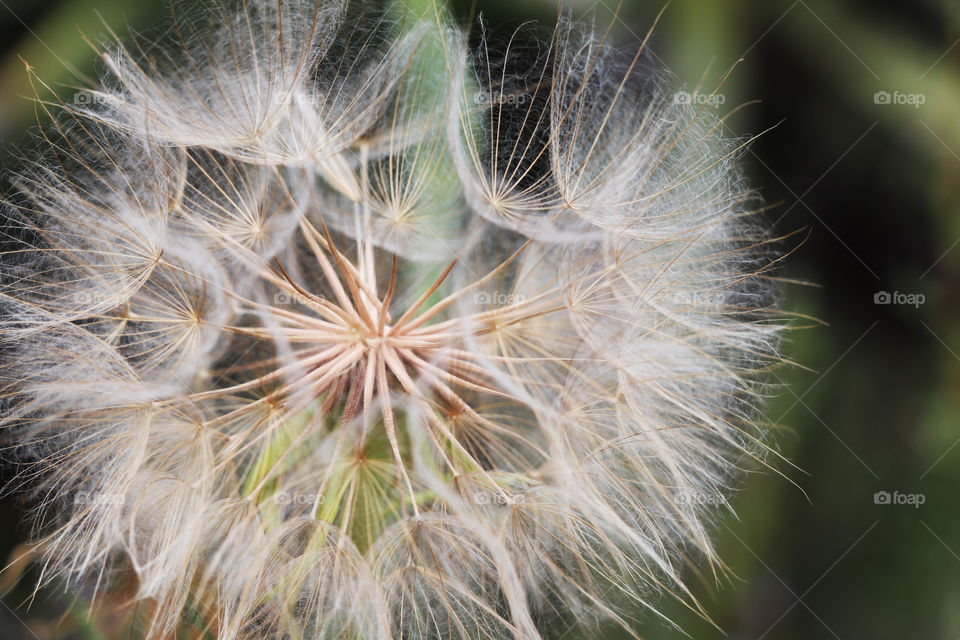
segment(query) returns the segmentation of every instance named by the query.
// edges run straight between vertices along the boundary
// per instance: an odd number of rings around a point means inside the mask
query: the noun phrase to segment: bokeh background
[[[785,266],[786,308],[823,324],[798,320],[785,345],[785,355],[796,364],[775,373],[784,385],[770,406],[769,419],[778,428],[777,447],[788,462],[771,460],[781,473],[752,472],[735,504],[737,513],[717,519],[716,536],[730,574],[717,580],[691,569],[688,576],[712,621],[705,621],[665,597],[660,605],[675,627],[651,618],[639,631],[648,639],[889,639],[954,640],[960,637],[960,232],[960,3],[952,0],[672,0],[655,29],[650,47],[691,96],[717,94],[708,106],[727,113],[730,136],[762,133],[744,157],[747,172],[772,208],[765,214],[782,234],[802,229],[804,241]],[[0,167],[7,167],[11,150],[37,120],[24,60],[63,95],[91,81],[94,54],[84,38],[99,40],[109,27],[121,33],[151,29],[170,15],[165,0],[0,0]],[[62,590],[48,589],[34,597],[17,581],[18,564],[0,576],[0,639],[127,638],[130,616],[109,610],[92,618]],[[659,0],[581,0],[572,10],[613,26],[617,42],[640,42],[663,7]],[[481,13],[491,26],[510,26],[531,18],[550,24],[558,10],[552,0],[455,0],[454,9],[464,20]],[[18,558],[25,533],[22,512],[9,498],[0,505],[0,557]]]

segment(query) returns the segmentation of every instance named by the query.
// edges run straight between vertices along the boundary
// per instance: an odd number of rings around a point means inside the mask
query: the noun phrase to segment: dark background
[[[805,283],[787,286],[786,309],[820,319],[824,326],[798,320],[785,345],[785,356],[799,364],[776,373],[785,385],[769,409],[780,451],[794,466],[776,463],[783,476],[768,472],[751,474],[735,504],[738,512],[717,522],[717,540],[731,573],[717,582],[690,574],[697,595],[720,630],[665,598],[659,605],[693,639],[958,639],[960,633],[960,367],[960,4],[954,0],[672,0],[656,29],[652,49],[692,92],[699,83],[708,94],[737,59],[744,58],[719,90],[726,114],[745,104],[727,120],[731,135],[755,134],[777,125],[754,142],[744,160],[751,179],[773,207],[767,215],[782,234],[803,229],[807,239],[788,262],[782,276]],[[63,95],[88,82],[94,54],[79,32],[98,40],[108,25],[119,32],[147,29],[170,14],[163,0],[0,0],[0,161],[36,119],[22,57]],[[108,617],[90,620],[58,590],[46,590],[27,608],[23,586],[0,600],[0,638],[126,638],[122,625]],[[594,13],[602,26],[614,21],[617,42],[640,41],[663,6],[657,1],[629,0],[614,16],[615,0],[574,2],[574,14]],[[550,24],[557,8],[546,0],[480,0],[454,3],[462,17],[479,11],[494,26],[532,17]],[[0,511],[0,558],[22,553],[22,514],[7,500]],[[874,503],[878,491],[923,495],[921,506]],[[640,631],[648,639],[680,639],[685,634],[651,619]],[[923,305],[875,304],[875,293],[923,294]],[[875,103],[878,91],[922,96],[923,105]],[[19,572],[15,567],[0,583],[7,590]]]

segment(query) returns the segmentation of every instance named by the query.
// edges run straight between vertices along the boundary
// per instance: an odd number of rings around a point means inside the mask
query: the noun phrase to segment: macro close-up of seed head
[[[67,584],[94,603],[119,590],[140,609],[142,638],[174,638],[188,624],[215,639],[334,638],[363,640],[553,638],[574,627],[593,637],[609,624],[637,637],[639,620],[667,618],[659,603],[672,598],[705,619],[709,617],[686,583],[690,565],[714,581],[728,573],[712,542],[712,530],[746,471],[781,467],[763,408],[783,359],[778,346],[788,315],[778,309],[777,269],[789,246],[762,222],[762,204],[738,166],[750,139],[729,135],[716,111],[677,97],[677,81],[652,56],[646,39],[623,47],[602,23],[561,12],[554,28],[529,24],[498,34],[481,20],[467,31],[438,4],[417,10],[315,0],[248,0],[195,6],[173,3],[167,24],[176,47],[137,37],[95,46],[102,82],[71,103],[50,96],[43,78],[30,73],[38,111],[49,116],[34,152],[23,154],[2,204],[3,245],[0,260],[0,421],[11,490],[28,502],[38,585]]]

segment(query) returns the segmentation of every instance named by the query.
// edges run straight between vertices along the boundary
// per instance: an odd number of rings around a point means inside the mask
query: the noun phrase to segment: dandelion
[[[44,582],[61,575],[98,595],[129,573],[150,613],[144,636],[165,639],[191,617],[217,638],[539,638],[566,625],[618,624],[631,631],[664,591],[700,610],[682,582],[688,559],[719,567],[708,533],[713,509],[727,500],[739,469],[765,453],[759,414],[764,371],[776,363],[780,321],[773,307],[770,240],[752,220],[757,201],[735,165],[742,142],[726,139],[708,107],[671,100],[672,81],[650,64],[644,47],[629,55],[610,47],[606,35],[564,19],[550,36],[526,27],[504,42],[482,33],[477,48],[434,7],[423,17],[304,0],[248,1],[238,8],[216,5],[205,15],[176,14],[173,28],[183,46],[104,50],[105,81],[88,105],[62,106],[45,138],[47,152],[26,163],[3,207],[5,243],[2,264],[2,427],[20,470],[14,488],[34,496]]]

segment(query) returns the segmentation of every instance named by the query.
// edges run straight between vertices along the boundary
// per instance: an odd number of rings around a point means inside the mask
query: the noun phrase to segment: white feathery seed
[[[482,32],[471,39],[435,7],[422,17],[322,0],[247,0],[189,12],[176,5],[172,30],[180,47],[154,44],[102,51],[106,75],[91,107],[40,103],[54,115],[44,153],[25,163],[2,207],[4,247],[0,260],[0,426],[19,473],[11,488],[34,497],[44,582],[60,575],[99,594],[131,571],[149,615],[146,638],[169,638],[190,613],[218,640],[336,638],[361,640],[542,638],[570,625],[618,624],[632,633],[664,592],[702,612],[682,581],[686,561],[722,568],[710,542],[710,522],[740,475],[767,453],[760,409],[784,322],[775,305],[773,241],[752,217],[759,207],[736,164],[744,141],[727,139],[710,108],[672,100],[673,80],[650,63],[644,42],[630,54],[611,47],[606,34],[563,18],[551,34],[524,26],[503,41]]]

